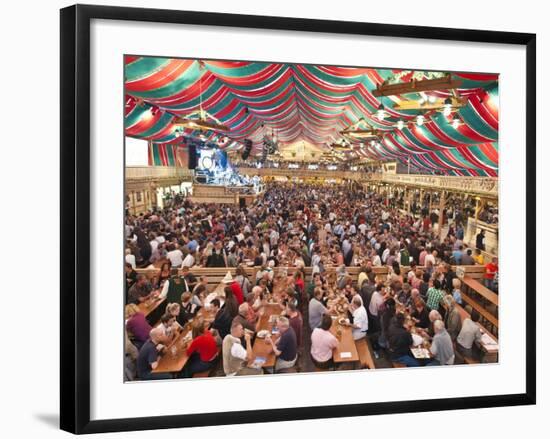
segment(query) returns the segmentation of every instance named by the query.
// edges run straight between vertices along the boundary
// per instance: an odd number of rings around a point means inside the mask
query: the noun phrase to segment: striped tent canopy
[[[327,150],[342,139],[341,131],[362,120],[380,133],[379,142],[352,141],[350,146],[355,157],[379,161],[397,161],[425,173],[438,172],[449,175],[498,176],[498,74],[452,73],[450,78],[461,81],[455,95],[466,100],[466,105],[446,115],[436,110],[397,110],[393,106],[409,100],[451,97],[451,90],[440,90],[402,95],[375,97],[373,91],[383,83],[407,82],[414,78],[430,77],[438,73],[401,70],[231,61],[217,61],[127,56],[125,60],[125,127],[127,136],[150,140],[154,144],[179,144],[195,137],[229,151],[242,148],[244,139],[250,139],[255,147],[252,154],[261,152],[263,137],[275,134],[282,145],[302,140]],[[185,117],[201,108],[229,128],[228,132],[201,131],[188,129],[178,132],[174,123],[176,117]],[[382,104],[386,117],[380,120],[376,114]],[[424,123],[420,126],[415,122],[418,114],[424,115]],[[461,124],[455,128],[451,122],[458,115]]]

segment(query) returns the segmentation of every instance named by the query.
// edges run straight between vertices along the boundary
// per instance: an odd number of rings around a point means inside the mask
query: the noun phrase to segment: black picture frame
[[[60,306],[61,324],[60,427],[75,434],[275,421],[461,409],[536,404],[536,275],[536,54],[536,34],[353,22],[166,10],[86,5],[75,5],[61,10],[60,30],[61,146],[60,166],[61,170],[61,237]],[[185,24],[328,33],[511,44],[526,46],[526,177],[526,293],[526,393],[505,395],[439,399],[249,411],[100,420],[90,420],[90,229],[90,22],[95,19]]]

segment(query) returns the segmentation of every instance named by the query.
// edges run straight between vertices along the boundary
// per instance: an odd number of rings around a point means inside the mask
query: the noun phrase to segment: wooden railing
[[[268,176],[296,177],[305,178],[331,178],[346,179],[358,181],[364,180],[366,177],[366,173],[358,171],[322,170],[316,170],[300,168],[301,169],[279,168],[267,168],[245,167],[240,166],[239,171],[240,173],[249,175]]]
[[[494,198],[498,198],[498,179],[487,177],[457,177],[422,175],[378,173],[367,173],[363,171],[323,170],[276,168],[239,167],[240,173],[263,176],[276,176],[310,178],[338,178],[366,182],[386,183],[396,185],[404,185],[425,188],[464,192]],[[126,168],[126,180],[148,180],[179,179],[183,181],[191,181],[193,177],[193,170],[176,167],[148,166],[132,166]]]
[[[497,198],[498,196],[498,179],[487,177],[462,177],[440,176],[422,175],[400,174],[373,173],[367,175],[365,178],[372,181],[401,185],[413,186],[423,188],[427,188],[463,192]]]
[[[214,287],[218,285],[226,274],[230,272],[233,277],[237,268],[221,268],[191,267],[190,272],[197,277],[203,275],[207,276],[209,286]],[[461,266],[464,270],[465,275],[477,280],[481,279],[485,270],[483,266],[475,265],[471,266]],[[135,272],[144,274],[151,279],[158,275],[160,268],[138,268]],[[373,272],[378,278],[382,278],[388,274],[389,269],[386,265],[381,267],[373,267]],[[362,267],[346,267],[346,271],[352,279],[356,281]],[[255,279],[256,273],[262,268],[258,266],[253,267],[245,267],[245,272],[251,281]],[[275,275],[285,270],[288,274],[294,274],[297,269],[296,267],[275,267]],[[311,279],[312,271],[312,267],[305,267],[305,281],[307,282]],[[327,267],[325,273],[332,276],[336,271],[336,267]],[[404,267],[400,267],[403,275],[410,271],[410,267]],[[417,268],[423,271],[423,267],[417,266]],[[457,266],[453,266],[453,270],[456,270]],[[178,275],[182,271],[178,268]]]
[[[193,170],[177,167],[153,166],[130,166],[125,168],[125,176],[126,180],[151,180],[174,179],[179,179],[182,181],[190,181],[193,176]]]

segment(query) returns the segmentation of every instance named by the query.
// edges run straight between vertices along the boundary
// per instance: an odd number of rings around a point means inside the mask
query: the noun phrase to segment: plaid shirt
[[[428,289],[427,294],[427,305],[430,310],[438,310],[441,299],[444,297],[445,293],[441,290],[434,288],[436,287],[432,287]]]

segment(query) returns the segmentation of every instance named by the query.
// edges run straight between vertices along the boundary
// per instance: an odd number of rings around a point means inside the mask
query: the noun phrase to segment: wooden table
[[[145,316],[151,325],[154,325],[160,318],[162,314],[163,310],[160,306],[166,302],[166,298],[155,297],[144,302],[142,302],[137,305],[139,309]]]
[[[184,327],[182,332],[172,341],[159,361],[157,368],[152,373],[178,373],[184,368],[188,360],[187,349],[190,343],[183,345],[184,338],[188,335],[192,328],[192,322],[188,322]],[[207,322],[214,321],[215,315],[212,311],[201,308],[198,312],[195,318],[202,318]],[[172,353],[172,348],[175,348],[175,354]]]
[[[167,346],[164,353],[159,360],[157,368],[151,372],[154,373],[170,373],[175,374],[182,371],[188,360],[187,350],[188,344],[184,344],[184,339],[191,330],[191,326],[188,322],[184,327],[182,332]]]
[[[266,343],[267,340],[256,337],[252,350],[253,354],[253,358],[249,362],[249,366],[252,365],[257,357],[263,357],[267,359],[263,366],[264,367],[269,368],[275,366],[276,358],[271,343]],[[272,315],[278,315],[283,311],[279,304],[268,304],[264,306],[264,314],[259,318],[258,331],[263,330],[267,330],[271,333],[273,325],[271,324],[270,319]]]
[[[339,338],[339,342],[337,348],[333,352],[333,361],[336,363],[355,362],[359,361],[359,357],[353,337],[352,332],[352,327],[348,325],[342,325],[337,322],[343,316],[337,316],[337,318],[332,320],[330,331],[335,337]],[[342,357],[341,353],[348,353],[352,356]],[[340,328],[341,333],[341,337],[337,337],[337,332]]]

